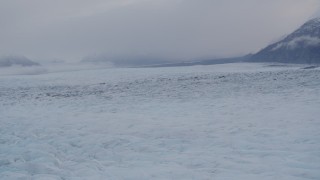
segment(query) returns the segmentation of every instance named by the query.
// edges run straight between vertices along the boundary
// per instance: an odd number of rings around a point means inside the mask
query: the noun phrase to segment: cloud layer
[[[320,2],[316,0],[270,0],[266,1],[254,0],[162,0],[93,0],[89,1],[83,0],[30,0],[26,1],[14,0],[1,0],[0,5],[0,22],[3,26],[0,30],[0,55],[20,54],[39,61],[50,59],[64,59],[68,61],[77,61],[87,57],[97,56],[112,60],[117,59],[136,59],[140,57],[154,59],[179,60],[186,60],[219,56],[231,56],[255,52],[276,38],[292,31],[304,22],[318,13]]]

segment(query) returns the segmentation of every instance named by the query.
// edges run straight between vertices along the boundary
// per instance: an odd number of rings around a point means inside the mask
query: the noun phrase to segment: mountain
[[[292,63],[313,63],[320,64],[320,18],[316,18],[309,21],[304,24],[298,29],[292,33],[282,40],[268,46],[252,56],[249,61],[254,62],[269,62]]]
[[[30,60],[30,59],[27,58],[23,56],[7,56],[3,57],[0,57],[0,67],[9,67],[14,65],[25,66],[39,66],[40,64]]]

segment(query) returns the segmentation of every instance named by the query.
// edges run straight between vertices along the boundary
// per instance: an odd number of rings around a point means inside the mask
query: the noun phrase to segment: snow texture
[[[97,179],[126,179],[130,180],[157,179],[201,179],[234,180],[238,179],[255,180],[289,180],[320,179],[320,69],[316,67],[312,68],[304,68],[300,66],[257,64],[242,63],[208,66],[179,67],[165,68],[134,68],[86,70],[35,75],[20,75],[0,76],[0,179],[37,179],[68,180]]]

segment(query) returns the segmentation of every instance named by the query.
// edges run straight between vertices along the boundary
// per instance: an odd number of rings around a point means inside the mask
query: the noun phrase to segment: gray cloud
[[[136,59],[140,57],[147,59],[186,60],[219,56],[231,56],[255,52],[273,40],[292,31],[311,17],[319,12],[319,0],[245,0],[241,1],[233,0],[89,0],[30,0],[26,1],[16,0],[0,0],[0,22],[3,26],[0,30],[0,55],[20,54],[39,61],[56,58],[74,61],[80,60],[86,57],[101,57],[112,60],[121,59]]]

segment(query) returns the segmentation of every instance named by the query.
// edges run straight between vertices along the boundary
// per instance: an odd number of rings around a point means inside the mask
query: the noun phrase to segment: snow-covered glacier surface
[[[222,65],[189,67],[112,69],[86,70],[35,75],[22,75],[0,76],[0,179],[57,179],[62,180],[99,179],[126,179],[131,180],[154,179],[209,179],[234,180],[238,179],[255,180],[285,180],[320,179],[320,68],[304,69],[299,66],[270,66],[266,64],[243,64]]]

